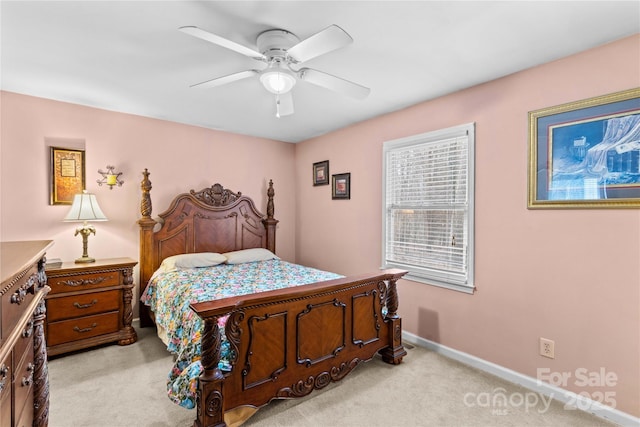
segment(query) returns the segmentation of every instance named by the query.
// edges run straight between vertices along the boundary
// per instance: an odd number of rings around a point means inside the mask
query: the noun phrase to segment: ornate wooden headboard
[[[178,254],[204,252],[216,252],[220,253],[249,248],[266,248],[275,253],[275,236],[277,221],[274,217],[274,190],[270,180],[267,192],[268,199],[266,216],[258,211],[252,199],[231,191],[216,183],[209,188],[180,194],[175,197],[166,211],[160,214],[158,221],[151,218],[152,207],[150,195],[151,185],[149,178],[150,174],[146,168],[143,172],[141,210],[142,217],[138,222],[140,229],[140,293],[144,290],[149,279],[165,258]],[[146,307],[140,303],[140,314],[141,326],[150,326],[152,322]]]

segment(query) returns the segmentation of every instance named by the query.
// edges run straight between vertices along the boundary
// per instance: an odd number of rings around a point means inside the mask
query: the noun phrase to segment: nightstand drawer
[[[120,271],[113,271],[111,272],[101,272],[85,274],[77,274],[70,276],[61,276],[57,277],[53,275],[49,277],[48,284],[51,288],[50,295],[58,293],[86,290],[120,285]]]
[[[80,294],[66,297],[54,298],[47,299],[47,317],[49,322],[72,318],[80,317],[104,312],[115,311],[119,309],[121,291],[117,290],[112,291],[89,293]]]
[[[48,324],[47,345],[52,346],[60,344],[89,338],[118,331],[119,324],[118,323],[119,311],[102,314],[56,322],[52,322]]]

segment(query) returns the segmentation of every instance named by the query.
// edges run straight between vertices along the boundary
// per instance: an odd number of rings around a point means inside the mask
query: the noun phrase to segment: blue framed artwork
[[[529,112],[529,177],[528,208],[640,208],[640,87],[625,91]]]

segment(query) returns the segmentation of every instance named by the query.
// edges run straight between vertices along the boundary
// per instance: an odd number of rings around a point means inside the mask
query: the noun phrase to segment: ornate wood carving
[[[123,328],[121,331],[123,338],[118,341],[118,345],[128,345],[137,341],[137,334],[132,325],[133,315],[132,303],[134,282],[133,284],[133,268],[123,270],[123,283],[124,287],[123,292],[124,312],[123,317]]]
[[[397,291],[397,287],[396,283],[400,277],[395,276],[388,280],[387,293],[387,299],[386,303],[388,311],[387,314],[387,318],[393,319],[398,318],[397,312],[398,308],[399,301]]]
[[[194,423],[194,427],[224,426],[223,408],[224,401],[222,393],[222,382],[224,377],[218,366],[220,360],[221,350],[221,344],[220,335],[217,317],[203,319],[204,329],[201,341],[201,363],[203,368],[203,372],[199,379],[197,395],[197,418]]]
[[[217,183],[208,188],[206,188],[199,191],[191,190],[190,193],[192,195],[198,200],[208,205],[217,207],[229,205],[242,196],[242,192],[235,193],[230,190],[225,189],[221,184]]]
[[[267,218],[262,221],[267,231],[267,241],[266,248],[275,253],[276,249],[276,227],[279,221],[274,218],[274,201],[275,191],[273,187],[273,181],[269,180],[269,186],[267,192],[268,199],[267,206]]]
[[[388,323],[389,330],[392,340],[389,346],[379,352],[385,362],[392,364],[399,364],[407,353],[402,344],[401,329],[401,318],[397,315],[398,301],[397,287],[396,283],[406,272],[399,272],[388,279],[386,304],[387,308],[386,320]]]
[[[141,217],[138,221],[140,228],[140,265],[139,269],[140,273],[140,292],[143,291],[146,284],[157,267],[155,263],[160,261],[154,260],[153,253],[154,255],[153,244],[153,230],[157,222],[151,218],[152,210],[152,204],[150,194],[153,185],[149,179],[150,172],[145,168],[143,172],[143,179],[141,182],[141,188],[142,194],[140,207]],[[139,311],[140,323],[142,327],[152,326],[153,322],[149,313],[145,308],[143,304],[139,304],[140,309]]]
[[[58,283],[68,286],[75,287],[100,284],[109,278],[105,277],[96,277],[96,278],[72,280],[59,281]]]
[[[231,354],[230,362],[233,367],[238,359],[240,340],[243,330],[239,327],[240,323],[244,318],[244,311],[236,311],[231,314],[227,320],[225,327],[225,332],[227,339],[230,344],[232,349]]]
[[[274,201],[275,191],[273,187],[273,182],[274,181],[270,180],[267,192],[268,199],[267,206],[267,216],[270,220],[274,218],[274,212],[275,210],[274,205]]]
[[[49,410],[49,386],[48,375],[47,352],[44,331],[44,323],[46,315],[46,305],[42,299],[33,315],[34,351],[34,370],[33,374],[34,382],[34,427],[45,427],[48,425]]]
[[[316,376],[310,376],[304,380],[301,380],[287,387],[282,388],[276,393],[276,397],[283,398],[297,398],[305,396],[312,392],[314,390],[322,389],[331,383],[342,379],[358,365],[363,361],[358,358],[354,358],[348,363],[343,363],[338,366],[332,367],[330,371],[324,371]]]
[[[27,274],[29,273],[31,269],[30,268],[24,270],[17,274],[8,282],[0,289],[0,296],[6,294],[8,290],[9,290]]]
[[[143,218],[151,218],[152,208],[152,204],[150,196],[150,191],[152,188],[152,184],[149,178],[150,174],[146,168],[143,172],[143,180],[141,183],[142,196],[141,203],[141,214]]]

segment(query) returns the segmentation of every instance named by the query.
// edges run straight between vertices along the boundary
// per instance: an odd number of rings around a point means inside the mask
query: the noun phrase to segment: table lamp
[[[76,229],[75,235],[81,234],[83,239],[83,256],[75,260],[76,263],[88,263],[95,262],[95,259],[88,256],[88,237],[92,232],[95,236],[95,227],[87,222],[92,221],[106,221],[108,220],[100,208],[95,195],[84,191],[83,193],[75,195],[73,201],[70,211],[63,220],[65,222],[75,222],[82,221],[85,223]]]

